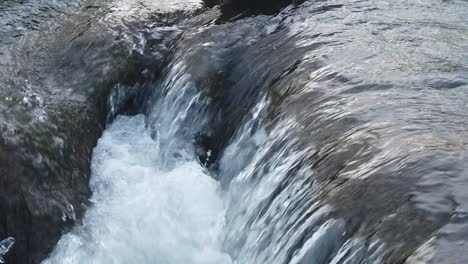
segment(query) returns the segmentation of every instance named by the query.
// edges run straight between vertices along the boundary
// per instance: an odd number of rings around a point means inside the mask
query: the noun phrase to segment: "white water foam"
[[[158,164],[159,148],[146,128],[144,116],[140,115],[133,117],[118,117],[112,126],[105,131],[94,151],[93,157],[91,186],[93,193],[92,199],[93,205],[86,213],[82,225],[70,233],[62,237],[51,256],[43,264],[92,263],[104,263],[108,264],[127,263],[147,263],[170,264],[190,263],[217,264],[231,263],[230,257],[221,250],[225,220],[225,209],[219,193],[218,183],[206,174],[205,170],[195,161],[182,161],[169,171]]]

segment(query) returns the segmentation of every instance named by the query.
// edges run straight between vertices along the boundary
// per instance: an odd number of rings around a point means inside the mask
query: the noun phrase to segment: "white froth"
[[[224,208],[218,192],[218,183],[206,174],[203,168],[196,161],[180,163],[168,172],[158,165],[158,146],[145,127],[144,116],[139,115],[135,117],[118,117],[112,126],[106,130],[94,151],[92,169],[91,187],[93,192],[93,205],[86,214],[82,225],[69,234],[63,236],[50,258],[43,263],[49,264],[86,263],[165,263],[169,264],[190,263],[216,264],[231,263],[229,256],[221,251],[224,224]]]

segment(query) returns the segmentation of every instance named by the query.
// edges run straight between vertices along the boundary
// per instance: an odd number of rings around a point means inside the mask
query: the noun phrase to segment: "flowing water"
[[[116,1],[99,22],[119,32],[120,40],[130,45],[130,53],[138,54],[146,60],[165,60],[160,72],[131,85],[120,83],[114,85],[109,101],[109,123],[93,152],[90,184],[92,192],[91,203],[81,222],[61,239],[44,264],[75,263],[236,263],[240,264],[279,263],[303,264],[308,263],[468,263],[464,250],[468,244],[468,155],[468,3],[462,0],[392,1],[303,1],[272,14],[248,13],[227,20],[218,7],[201,11],[172,25],[157,23],[151,12],[169,12],[164,8],[170,6],[177,10],[196,7],[197,1],[176,1],[171,5],[148,1]],[[128,100],[133,100],[132,111],[128,111]],[[155,69],[148,67],[141,72],[147,73]]]
[[[221,251],[221,242],[223,237],[224,217],[225,208],[220,196],[219,184],[211,178],[200,164],[194,161],[182,161],[173,169],[169,170],[162,166],[159,157],[160,152],[157,142],[153,140],[145,126],[144,116],[139,115],[134,117],[119,117],[106,131],[94,151],[91,183],[93,194],[92,202],[96,205],[87,212],[83,225],[75,232],[64,236],[58,245],[54,255],[46,263],[230,263],[230,257]]]

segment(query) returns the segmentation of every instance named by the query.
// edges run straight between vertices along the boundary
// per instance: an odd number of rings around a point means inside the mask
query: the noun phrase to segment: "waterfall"
[[[412,23],[398,21],[399,14],[387,17],[381,14],[395,12],[393,7],[370,8],[364,1],[350,5],[325,1],[306,1],[300,5],[292,5],[273,15],[241,15],[224,22],[219,9],[210,9],[180,23],[177,27],[153,28],[147,35],[158,35],[158,30],[174,31],[163,69],[150,80],[145,80],[129,90],[134,95],[140,86],[148,88],[139,114],[126,116],[119,112],[119,100],[126,100],[125,86],[115,85],[110,101],[111,115],[116,117],[104,132],[93,153],[91,182],[92,202],[83,219],[70,233],[64,235],[44,264],[75,263],[192,263],[281,264],[404,263],[425,255],[426,248],[438,244],[434,242],[438,230],[447,230],[465,215],[456,209],[466,197],[449,179],[465,184],[460,172],[466,172],[460,145],[447,139],[452,137],[447,131],[466,121],[462,115],[447,114],[465,109],[466,90],[447,89],[466,85],[466,79],[454,77],[456,65],[436,78],[420,72],[419,65],[425,65],[435,71],[443,66],[431,64],[442,59],[444,50],[427,48],[435,59],[428,61],[426,54],[414,55],[413,47],[396,44],[412,37],[405,31],[390,31],[377,38],[383,24],[408,26]],[[150,40],[139,41],[138,52],[147,57],[145,46]],[[404,1],[398,1],[399,11],[411,17]],[[446,30],[442,22],[445,18],[435,16],[434,25]],[[450,99],[450,107],[446,107],[440,98]],[[433,89],[434,83],[445,89]],[[444,123],[447,118],[454,120],[449,124]]]

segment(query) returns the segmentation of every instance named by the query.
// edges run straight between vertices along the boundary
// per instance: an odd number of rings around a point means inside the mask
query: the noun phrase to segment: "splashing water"
[[[224,221],[224,208],[219,195],[217,182],[207,175],[203,168],[196,161],[185,161],[180,163],[173,169],[168,171],[158,164],[158,145],[151,137],[145,126],[144,116],[140,115],[133,117],[118,117],[112,126],[106,130],[94,151],[93,160],[91,185],[93,192],[93,207],[89,209],[83,221],[83,225],[71,233],[63,236],[52,256],[43,263],[49,264],[60,263],[210,263],[216,264],[231,263],[229,256],[221,251]]]
[[[13,246],[15,242],[15,239],[12,237],[8,237],[0,242],[0,263],[4,263],[5,262],[3,257],[10,251]]]
[[[446,149],[448,153],[458,153],[461,143],[442,144],[448,126],[453,125],[452,132],[459,129],[455,124],[465,124],[464,115],[450,114],[451,124],[436,123],[432,118],[436,115],[447,115],[447,111],[434,114],[431,108],[452,109],[455,114],[467,107],[457,98],[464,98],[466,83],[457,77],[454,82],[446,84],[444,80],[427,79],[415,65],[427,65],[427,71],[440,71],[440,64],[426,61],[428,57],[415,54],[411,45],[396,45],[394,39],[401,43],[431,43],[403,35],[397,28],[413,24],[399,21],[402,16],[382,16],[395,8],[385,7],[367,9],[367,3],[342,5],[310,1],[296,9],[288,9],[276,16],[249,17],[223,25],[198,26],[198,20],[211,20],[210,12],[177,31],[181,36],[171,55],[170,62],[147,99],[146,116],[120,117],[107,129],[94,152],[92,172],[93,207],[88,210],[82,225],[63,237],[46,263],[240,263],[244,264],[279,263],[402,263],[419,247],[406,263],[427,258],[427,251],[439,246],[446,253],[441,256],[454,255],[447,241],[466,228],[464,210],[454,212],[450,219],[444,220],[447,208],[451,210],[452,196],[417,186],[436,188],[446,183],[434,184],[434,179],[449,179],[432,176],[432,161],[456,175],[465,169],[455,155],[450,163],[445,163],[446,155],[431,150]],[[194,152],[196,137],[200,135],[224,145],[212,152],[209,144],[203,145],[208,161],[199,163]],[[216,182],[201,164],[209,165],[212,157],[214,162]],[[416,63],[408,64],[406,59],[394,60],[396,55],[406,54]],[[427,89],[428,84],[439,82],[443,89]],[[388,24],[395,31],[379,30],[381,24]],[[439,61],[439,49],[433,48],[434,62]],[[459,200],[467,198],[451,186]],[[432,219],[428,209],[444,217]],[[436,21],[435,25],[445,32],[445,24]],[[232,127],[232,135],[223,130],[217,127]],[[427,239],[438,229],[438,239]],[[460,71],[455,63],[447,72]],[[401,1],[403,13],[410,9]],[[450,54],[461,54],[456,46]],[[439,202],[434,194],[446,197]],[[378,48],[363,51],[362,46]],[[362,23],[366,19],[373,19],[372,23]],[[428,133],[424,140],[421,130]],[[455,222],[441,229],[449,221]],[[463,234],[455,239],[464,240]]]

